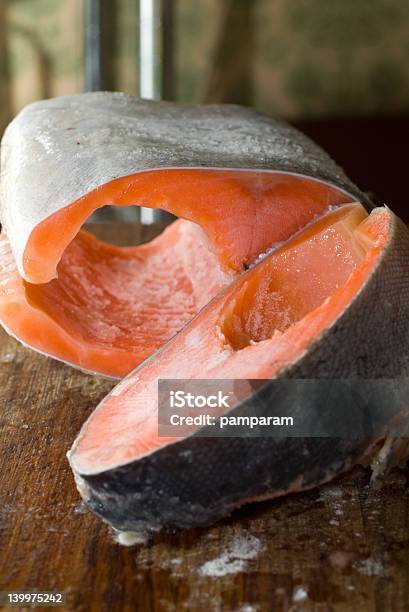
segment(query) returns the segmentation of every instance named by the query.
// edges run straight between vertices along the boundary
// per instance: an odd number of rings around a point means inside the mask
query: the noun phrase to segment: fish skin
[[[332,438],[288,438],[283,440],[272,438],[201,438],[193,436],[140,460],[139,465],[129,464],[101,474],[82,476],[76,475],[77,486],[88,508],[115,529],[138,532],[154,532],[207,526],[231,514],[234,510],[251,501],[274,498],[315,487],[328,481],[349,468],[364,456],[369,446],[365,442]]]
[[[117,178],[148,170],[167,168],[214,168],[287,171],[322,180],[342,189],[371,208],[369,198],[358,189],[328,155],[308,138],[286,123],[269,118],[247,108],[231,105],[184,106],[171,103],[142,100],[122,93],[96,92],[56,98],[33,103],[22,110],[5,131],[1,146],[0,218],[9,239],[20,274],[25,277],[23,262],[25,247],[34,228],[51,215],[93,190]]]
[[[251,500],[277,497],[292,492],[315,487],[333,478],[368,456],[374,445],[374,439],[310,438],[203,438],[196,434],[159,449],[135,461],[95,474],[78,474],[75,464],[75,443],[68,456],[80,491],[90,509],[115,528],[130,531],[156,531],[160,529],[189,528],[209,524],[226,516],[236,508]],[[400,219],[392,214],[387,242],[372,273],[347,308],[297,361],[279,373],[279,377],[300,379],[379,378],[407,377],[409,373],[409,268],[409,231]],[[267,411],[274,398],[274,385],[268,382],[262,390],[230,412],[241,410],[241,415],[261,405]],[[380,409],[378,400],[368,406],[370,410],[380,410],[386,424],[391,423],[396,415],[388,412],[388,397],[383,397]],[[293,410],[292,399],[283,398],[283,410]],[[306,409],[306,398],[301,393],[298,403],[301,411]],[[317,410],[311,419],[320,417],[315,403],[308,402],[308,410]],[[335,410],[345,411],[345,405],[341,400]],[[366,399],[362,398],[361,405],[364,409]]]

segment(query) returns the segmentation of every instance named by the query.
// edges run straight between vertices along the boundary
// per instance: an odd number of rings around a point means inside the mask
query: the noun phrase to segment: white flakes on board
[[[385,572],[383,564],[380,561],[370,558],[365,559],[365,560],[355,563],[353,567],[360,573],[367,576],[384,576]]]
[[[304,588],[300,586],[295,589],[293,593],[293,602],[298,603],[304,601],[308,598],[308,593],[305,588]]]
[[[220,556],[205,563],[200,567],[199,572],[202,576],[218,577],[243,571],[246,567],[247,561],[255,559],[263,548],[259,539],[248,533],[244,533],[235,537],[233,541]]]
[[[132,546],[138,544],[146,544],[149,538],[147,534],[143,532],[123,531],[115,530],[115,539],[118,544],[125,546]]]

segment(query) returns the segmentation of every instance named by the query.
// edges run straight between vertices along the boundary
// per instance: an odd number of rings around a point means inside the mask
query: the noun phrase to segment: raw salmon
[[[245,270],[258,255],[276,243],[286,239],[330,207],[365,197],[321,149],[290,127],[239,107],[181,107],[171,104],[142,101],[124,95],[96,93],[44,101],[29,106],[9,126],[2,141],[1,184],[1,218],[4,228],[0,266],[0,321],[7,330],[26,345],[85,370],[120,378],[182,328],[233,276]],[[107,204],[157,206],[183,218],[149,246],[121,249],[92,240],[79,230],[94,210]]]
[[[299,437],[204,437],[204,428],[198,427],[183,438],[158,436],[157,379],[271,379],[258,392],[250,384],[247,395],[220,414],[253,414],[256,407],[266,416],[279,407],[302,419],[306,411],[313,423],[321,420],[323,410],[330,410],[319,386],[306,396],[295,388],[282,398],[275,392],[274,381],[281,378],[309,379],[317,385],[324,379],[349,379],[408,376],[409,366],[409,339],[408,330],[409,244],[407,228],[386,208],[377,208],[368,216],[359,204],[348,205],[327,215],[284,244],[218,294],[184,330],[130,374],[102,402],[83,427],[69,455],[79,491],[91,509],[117,529],[136,532],[199,526],[220,519],[245,502],[273,497],[319,485],[371,455],[376,441],[358,436],[305,438]],[[382,396],[359,392],[357,409],[374,415],[381,409],[387,422],[395,416],[388,412],[393,395]],[[340,396],[333,399],[332,417],[341,428],[345,414],[355,410]],[[360,392],[364,379],[354,388]]]
[[[266,229],[291,225],[293,231],[319,210],[320,204],[329,205],[334,195],[328,196],[322,185],[315,183],[303,196],[305,184],[300,177],[295,183],[281,185],[275,176],[262,171],[281,171],[318,179],[336,189],[338,200],[368,202],[367,196],[355,187],[325,152],[292,127],[237,106],[182,106],[164,102],[149,102],[118,93],[91,93],[36,102],[22,111],[6,129],[1,146],[1,217],[21,276],[31,283],[47,282],[56,276],[56,269],[62,254],[92,211],[106,204],[125,205],[129,203],[161,208],[200,223],[220,247],[226,262],[236,267],[270,246],[276,238]],[[254,244],[249,243],[252,226],[258,229],[252,233]],[[269,218],[272,210],[275,214],[274,222]],[[218,169],[215,175],[207,169]]]
[[[86,423],[68,456],[80,491],[90,508],[119,530],[189,527],[217,520],[245,502],[315,486],[335,476],[372,452],[374,440],[337,438],[205,438],[200,427],[182,438],[158,435],[157,387],[158,379],[233,379],[266,381],[259,390],[249,384],[244,395],[226,412],[247,414],[260,405],[267,416],[278,401],[273,382],[282,379],[346,379],[408,376],[409,340],[406,323],[409,313],[408,229],[386,208],[373,209],[369,200],[321,149],[289,126],[236,106],[189,107],[143,101],[122,94],[96,93],[38,102],[25,109],[6,130],[1,149],[1,219],[4,231],[0,241],[0,321],[9,332],[28,346],[91,372],[121,377],[140,364],[102,403]],[[102,243],[80,229],[93,211],[107,204],[120,206],[132,204],[164,209],[180,218],[149,245],[121,248]],[[310,418],[319,418],[318,408],[299,391],[295,403],[299,414],[311,410]],[[294,408],[294,395],[283,395],[283,406]],[[347,408],[339,402],[334,421]],[[380,409],[389,420],[385,402]]]

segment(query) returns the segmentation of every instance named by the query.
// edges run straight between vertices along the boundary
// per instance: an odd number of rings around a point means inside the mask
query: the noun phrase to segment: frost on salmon
[[[66,250],[58,266],[58,278],[44,284],[29,283],[20,277],[5,235],[0,236],[0,319],[7,330],[25,344],[41,352],[91,372],[101,373],[111,377],[122,377],[176,333],[228,282],[230,276],[221,270],[215,255],[208,250],[199,227],[180,219],[166,229],[160,237],[148,244],[137,247],[120,248],[102,242],[82,230]]]

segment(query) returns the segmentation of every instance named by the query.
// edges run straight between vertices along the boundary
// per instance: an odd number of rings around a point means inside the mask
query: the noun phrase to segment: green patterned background
[[[265,112],[293,119],[340,115],[362,115],[406,113],[409,109],[409,1],[403,0],[176,0],[175,39],[176,67],[175,86],[177,99],[186,102],[236,102],[253,105]],[[0,0],[0,130],[18,109],[35,99],[81,91],[83,86],[82,0]],[[138,45],[137,0],[105,0],[104,20],[111,33],[106,57],[109,88],[137,93],[137,51]]]

